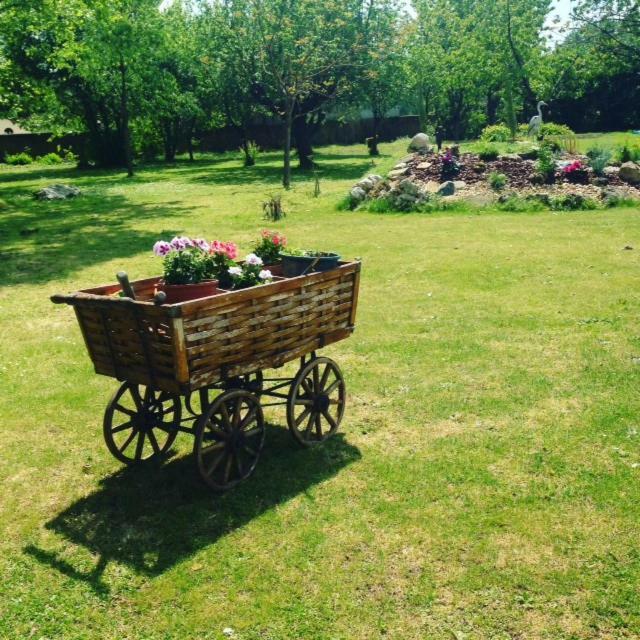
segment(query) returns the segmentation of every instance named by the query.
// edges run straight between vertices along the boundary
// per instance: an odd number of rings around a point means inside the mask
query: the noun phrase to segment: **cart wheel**
[[[108,404],[104,415],[103,432],[106,444],[113,456],[123,463],[131,465],[157,458],[166,453],[176,438],[181,415],[181,405],[179,397],[168,393],[128,382],[124,382]]]
[[[312,446],[327,439],[337,431],[343,416],[346,399],[344,379],[338,365],[331,359],[324,357],[316,357],[301,367],[291,385],[287,402],[287,421],[293,437],[302,445],[306,447]]]
[[[258,399],[254,394],[241,389],[236,389],[222,393],[206,409],[198,420],[195,433],[194,452],[199,473],[208,486],[219,491],[231,488],[250,476],[257,464],[265,439],[265,428],[262,408]]]

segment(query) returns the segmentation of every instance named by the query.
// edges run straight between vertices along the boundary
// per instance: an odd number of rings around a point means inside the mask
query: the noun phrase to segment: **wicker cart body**
[[[315,356],[317,349],[350,336],[354,329],[359,286],[360,262],[343,262],[336,269],[287,279],[282,278],[265,285],[171,305],[153,303],[153,296],[159,277],[132,283],[137,299],[118,297],[120,285],[109,285],[51,297],[54,302],[73,305],[95,372],[116,378],[123,383],[106,410],[104,427],[107,444],[116,457],[126,463],[134,463],[164,455],[180,430],[196,435],[195,452],[202,477],[214,488],[228,488],[252,472],[264,439],[262,411],[265,397],[287,406],[287,420],[295,439],[308,446],[324,440],[336,431],[345,409],[344,379],[335,362]],[[263,370],[276,368],[300,358],[300,368],[295,378],[265,378]],[[241,448],[230,460],[217,452]],[[124,448],[114,435],[119,431],[129,440]],[[209,466],[201,451],[216,455]],[[199,408],[195,410],[191,395],[198,391]],[[213,465],[215,473],[207,475],[206,470]],[[131,407],[126,407],[125,397],[130,397]],[[119,411],[126,420],[118,424]],[[183,405],[189,415],[183,418]]]

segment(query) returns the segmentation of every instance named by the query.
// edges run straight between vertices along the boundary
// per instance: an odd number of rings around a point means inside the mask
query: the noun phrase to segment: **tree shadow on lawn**
[[[81,268],[116,258],[125,258],[150,249],[160,234],[173,236],[175,229],[167,227],[160,231],[143,231],[131,228],[129,224],[145,220],[159,219],[169,221],[190,212],[189,208],[180,202],[156,204],[150,203],[131,203],[126,197],[119,195],[97,195],[87,194],[74,199],[52,202],[44,202],[23,198],[14,200],[14,206],[0,211],[0,280],[3,285],[44,283],[54,279],[63,278]]]
[[[108,595],[109,587],[102,581],[102,575],[109,562],[114,561],[128,565],[137,572],[152,577],[158,575],[229,533],[240,528],[263,513],[324,481],[361,457],[358,449],[338,434],[321,446],[313,449],[299,449],[285,429],[268,424],[267,441],[255,472],[249,479],[228,493],[215,495],[197,478],[193,456],[185,456],[171,461],[159,468],[158,464],[139,468],[125,468],[101,481],[101,488],[92,494],[77,501],[45,524],[46,528],[100,556],[92,572],[83,572],[53,553],[30,544],[23,549],[26,554],[74,579],[86,582],[99,594]]]

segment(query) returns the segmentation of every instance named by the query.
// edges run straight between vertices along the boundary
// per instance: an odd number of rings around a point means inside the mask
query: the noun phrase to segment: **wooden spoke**
[[[130,445],[137,433],[138,432],[134,429],[122,445],[118,449],[120,453],[123,453],[129,445]]]
[[[169,450],[177,435],[177,429],[180,423],[181,405],[179,397],[147,387],[125,382],[120,387],[106,408],[103,424],[103,433],[107,446],[114,457],[126,464],[135,464],[161,457]],[[116,419],[119,414],[125,414],[128,419],[124,422]],[[135,449],[129,446],[136,440]],[[145,446],[146,439],[150,444]]]
[[[138,438],[136,446],[135,455],[135,460],[138,461],[142,459],[142,455],[144,447],[145,435],[144,431],[138,431]]]
[[[340,370],[335,362],[326,357],[315,357],[302,365],[290,387],[287,403],[287,421],[293,437],[303,446],[312,446],[325,440],[336,432],[343,417],[346,398],[344,379]]]
[[[132,421],[128,421],[119,425],[116,427],[112,428],[111,432],[115,434],[121,431],[131,428],[133,428],[133,424]]]
[[[213,401],[198,420],[195,429],[194,455],[199,473],[204,482],[213,489],[221,491],[231,488],[248,477],[254,470],[264,444],[265,432],[263,413],[257,396],[244,389],[236,388],[224,392]],[[204,458],[209,454],[215,455],[213,461]],[[212,443],[209,439],[213,436],[216,441]]]

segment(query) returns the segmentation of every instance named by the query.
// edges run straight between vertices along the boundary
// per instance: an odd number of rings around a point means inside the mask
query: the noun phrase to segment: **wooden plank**
[[[177,383],[189,383],[189,366],[186,351],[186,344],[184,332],[184,328],[182,318],[174,318],[172,326],[174,339],[173,340],[174,354],[175,372]]]

